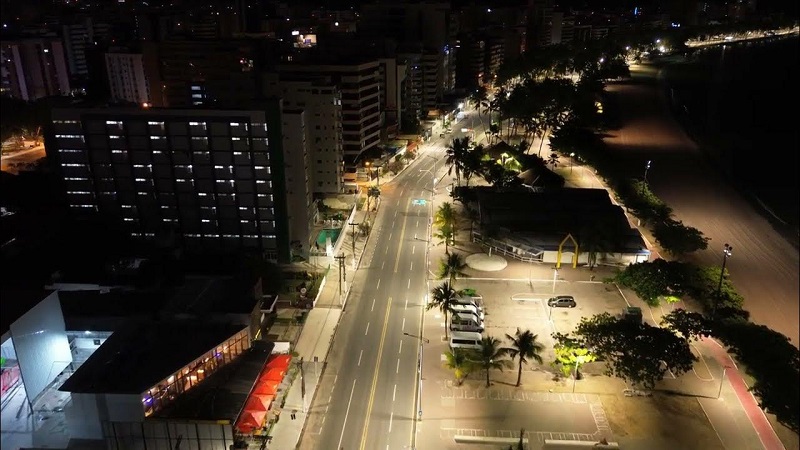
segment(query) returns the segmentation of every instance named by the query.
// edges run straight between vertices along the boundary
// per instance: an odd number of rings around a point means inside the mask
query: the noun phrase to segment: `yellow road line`
[[[401,234],[399,242],[394,270],[394,273],[397,273],[398,271],[399,262],[401,251],[403,244],[404,235],[406,228],[408,216],[408,211],[411,203],[410,200],[407,204],[405,211],[405,218],[403,221],[403,226],[401,230]]]
[[[382,355],[390,314],[392,297],[389,297],[383,329],[379,347],[378,356],[376,363],[368,404],[365,420],[364,429],[360,446],[360,450],[364,450],[366,443],[371,412],[373,406],[374,398]]]

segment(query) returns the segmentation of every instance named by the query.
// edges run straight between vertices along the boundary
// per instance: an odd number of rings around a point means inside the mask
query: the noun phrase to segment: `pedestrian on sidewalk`
[[[291,414],[290,416],[292,420],[295,420],[296,418],[296,410],[292,410]]]

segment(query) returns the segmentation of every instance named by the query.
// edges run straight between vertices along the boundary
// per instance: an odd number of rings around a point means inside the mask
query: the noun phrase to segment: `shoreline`
[[[703,130],[692,124],[692,115],[682,110],[686,107],[673,96],[673,87],[676,83],[670,79],[669,70],[671,66],[690,62],[686,56],[674,55],[645,63],[640,66],[655,68],[655,87],[659,92],[665,108],[686,134],[694,143],[702,156],[740,195],[758,211],[782,237],[796,249],[800,251],[800,229],[772,210],[771,206],[754,192],[754,187],[744,182],[738,182],[733,170],[731,162],[726,161],[722,158],[723,154],[707,131]]]

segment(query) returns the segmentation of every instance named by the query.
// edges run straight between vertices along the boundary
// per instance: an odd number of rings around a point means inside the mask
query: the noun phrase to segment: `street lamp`
[[[651,166],[651,160],[648,160],[646,164],[644,174],[642,188],[642,195],[644,194],[644,190],[646,185],[647,185],[647,175],[648,171]]]
[[[712,316],[715,315],[717,306],[721,299],[721,290],[725,271],[727,259],[732,255],[732,246],[725,242],[723,250],[723,261],[719,281],[717,291],[717,300],[714,305]]]
[[[407,336],[417,338],[419,342],[419,349],[418,372],[418,377],[417,400],[418,420],[422,420],[422,405],[421,401],[422,397],[422,373],[423,351],[423,343],[430,343],[429,339],[425,338],[422,336],[415,335],[405,332],[404,331],[404,336]]]
[[[348,225],[352,226],[352,243],[353,263],[353,267],[355,270],[356,266],[356,255],[355,251],[356,231],[356,226],[360,225],[360,223],[349,222]]]
[[[572,174],[574,162],[575,153],[573,152],[571,152],[570,155],[570,174]]]

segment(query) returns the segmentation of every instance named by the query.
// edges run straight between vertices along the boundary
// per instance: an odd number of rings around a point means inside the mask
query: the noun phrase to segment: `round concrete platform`
[[[503,269],[507,266],[507,262],[504,257],[496,255],[490,255],[483,253],[476,253],[466,257],[465,262],[471,269],[482,271],[499,271]]]

